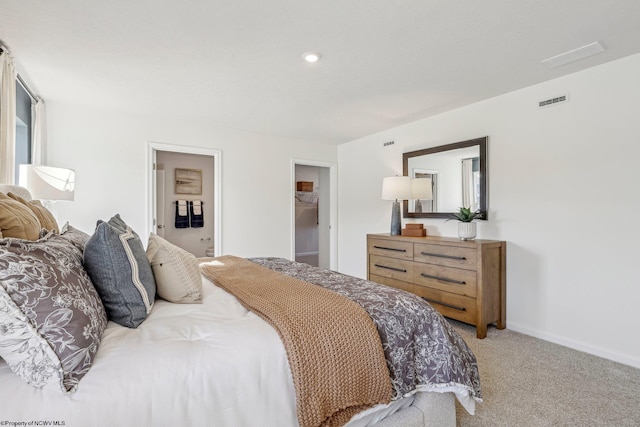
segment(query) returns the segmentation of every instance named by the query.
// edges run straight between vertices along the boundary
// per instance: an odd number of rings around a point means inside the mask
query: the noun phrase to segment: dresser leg
[[[487,334],[487,326],[486,324],[476,325],[477,333],[477,337],[478,339],[482,339],[486,338]]]
[[[500,263],[501,263],[500,268],[500,313],[499,318],[497,322],[497,329],[501,330],[506,328],[506,242],[502,242],[501,246]]]

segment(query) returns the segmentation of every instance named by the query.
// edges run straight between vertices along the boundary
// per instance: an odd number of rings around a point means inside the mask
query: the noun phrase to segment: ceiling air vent
[[[587,45],[574,49],[544,60],[540,62],[551,68],[554,68],[574,62],[597,54],[605,51],[604,46],[598,42],[594,42]]]
[[[559,104],[562,103],[568,102],[569,98],[569,94],[565,94],[560,96],[559,96],[540,101],[539,100],[538,106],[541,108]]]

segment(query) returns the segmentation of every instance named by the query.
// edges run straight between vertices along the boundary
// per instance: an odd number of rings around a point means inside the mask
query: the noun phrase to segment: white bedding
[[[0,421],[26,424],[4,424],[9,425],[44,425],[36,422],[56,422],[67,427],[84,426],[227,426],[240,427],[269,426],[278,427],[297,426],[295,406],[295,392],[284,347],[275,330],[261,319],[241,306],[236,299],[203,278],[203,304],[173,304],[159,299],[148,318],[135,330],[109,322],[92,368],[81,381],[77,392],[67,396],[56,392],[40,390],[25,383],[0,360]],[[378,409],[377,414],[370,410],[364,418],[356,416],[348,425],[352,427],[363,426],[410,404],[413,397]]]

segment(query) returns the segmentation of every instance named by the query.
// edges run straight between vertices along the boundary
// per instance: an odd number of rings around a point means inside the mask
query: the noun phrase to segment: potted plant
[[[470,208],[460,207],[458,212],[453,213],[453,218],[449,219],[455,219],[459,221],[458,228],[458,235],[461,240],[467,240],[474,239],[477,234],[477,227],[475,222],[472,222],[476,219],[481,219],[484,214],[478,210],[472,212]]]

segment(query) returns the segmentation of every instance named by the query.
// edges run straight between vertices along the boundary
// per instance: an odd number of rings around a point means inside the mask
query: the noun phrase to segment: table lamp
[[[401,217],[400,204],[399,200],[409,200],[411,197],[411,178],[407,176],[396,176],[392,177],[386,177],[383,179],[382,192],[382,200],[393,200],[392,211],[391,226],[390,235],[401,235]]]
[[[58,223],[57,213],[55,207],[56,201],[63,200],[74,201],[75,172],[71,169],[53,167],[40,165],[23,164],[19,166],[19,185],[26,187],[29,191],[33,199],[43,200],[43,204],[52,214]]]

